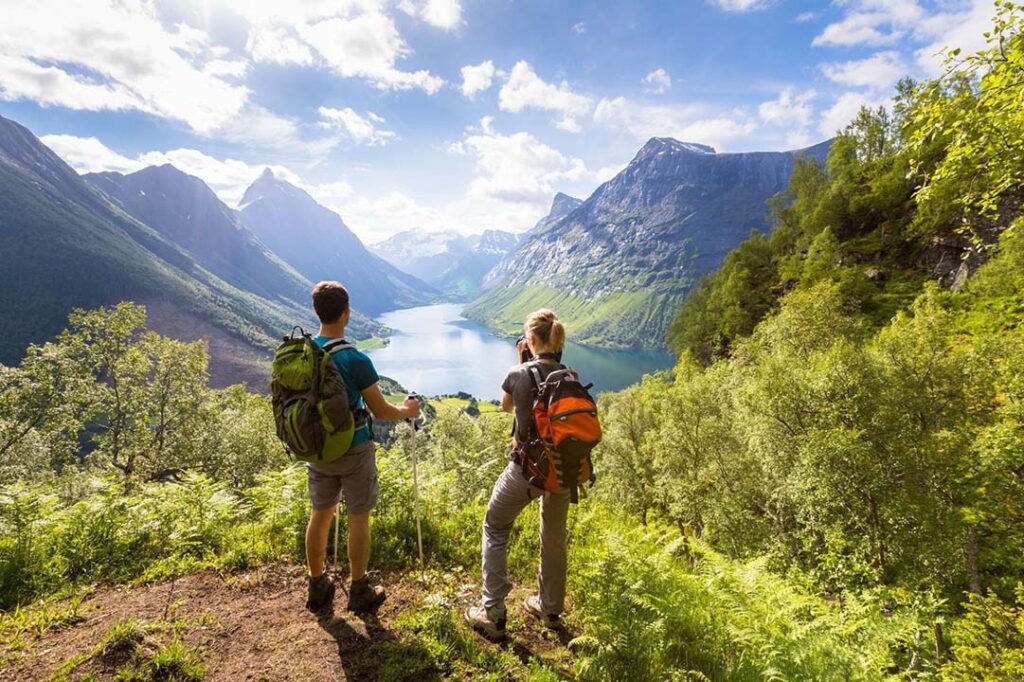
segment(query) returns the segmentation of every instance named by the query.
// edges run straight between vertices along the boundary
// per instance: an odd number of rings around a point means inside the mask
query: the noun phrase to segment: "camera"
[[[520,363],[526,363],[533,359],[533,355],[529,347],[526,343],[526,337],[524,333],[518,337],[516,341],[516,345],[519,352]]]
[[[519,352],[520,363],[525,363],[534,359],[534,356],[526,342],[526,337],[525,334],[519,336],[516,341],[517,348]],[[562,359],[562,351],[558,351],[551,354],[557,362],[561,363]],[[542,356],[549,356],[542,353]]]

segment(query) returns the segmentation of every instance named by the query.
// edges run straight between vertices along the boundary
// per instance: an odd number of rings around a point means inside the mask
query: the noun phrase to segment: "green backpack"
[[[287,447],[295,460],[308,462],[329,463],[343,456],[350,448],[356,427],[356,420],[350,405],[344,379],[332,359],[332,354],[353,345],[342,339],[337,339],[320,348],[304,330],[297,326],[301,336],[295,336],[295,330],[278,346],[272,365],[271,399],[277,434]]]

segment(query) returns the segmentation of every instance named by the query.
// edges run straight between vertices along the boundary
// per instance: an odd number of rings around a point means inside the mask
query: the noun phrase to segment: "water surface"
[[[387,347],[368,352],[380,374],[393,378],[409,390],[428,395],[450,394],[462,391],[484,399],[500,398],[500,383],[516,359],[513,339],[496,337],[486,328],[461,316],[462,304],[448,303],[387,312],[377,319],[394,330]],[[673,366],[673,357],[666,352],[605,350],[568,343],[562,361],[578,370],[585,382],[593,382],[595,391],[618,390],[638,381],[644,374]]]

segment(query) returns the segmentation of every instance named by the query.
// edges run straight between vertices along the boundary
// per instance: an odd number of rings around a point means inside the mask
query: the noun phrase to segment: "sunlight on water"
[[[460,316],[462,305],[452,303],[399,310],[383,314],[378,320],[395,330],[388,347],[368,352],[380,374],[393,378],[409,390],[428,395],[448,394],[463,391],[484,399],[500,397],[500,384],[508,369],[516,362],[513,340],[495,337],[488,329]],[[618,390],[638,381],[643,374],[672,366],[673,360],[669,353],[645,351],[615,351],[568,344],[563,359],[565,363],[577,369],[584,380],[595,384],[595,391]]]

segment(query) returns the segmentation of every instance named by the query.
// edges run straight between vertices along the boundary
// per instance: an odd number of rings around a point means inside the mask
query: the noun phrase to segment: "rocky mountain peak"
[[[714,147],[700,143],[680,141],[669,137],[653,137],[638,152],[636,158],[645,158],[662,154],[685,154],[714,155],[718,153]]]

